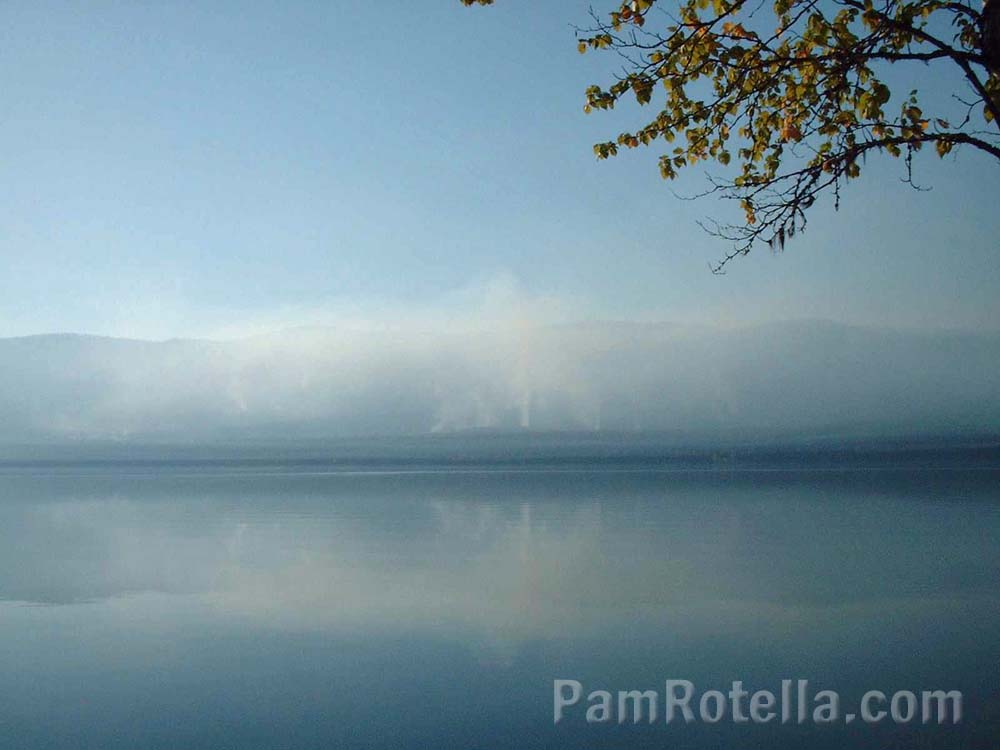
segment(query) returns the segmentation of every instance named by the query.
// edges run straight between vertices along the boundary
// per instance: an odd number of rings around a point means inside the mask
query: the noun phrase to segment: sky
[[[582,113],[586,85],[609,80],[617,65],[612,55],[578,55],[572,26],[588,23],[585,2],[530,3],[505,0],[490,8],[464,8],[455,0],[435,2],[5,3],[0,9],[0,76],[5,108],[0,123],[0,258],[0,337],[67,331],[141,338],[232,337],[295,326],[522,317],[548,322],[575,320],[671,321],[726,324],[807,318],[921,330],[998,328],[1000,267],[996,262],[1000,168],[974,152],[917,158],[917,177],[927,193],[905,187],[900,163],[874,160],[862,180],[846,189],[839,214],[822,205],[813,210],[809,229],[778,256],[761,247],[719,277],[708,269],[728,248],[699,229],[696,220],[729,210],[713,200],[681,201],[673,193],[693,194],[705,186],[699,169],[676,184],[662,182],[656,168],[657,147],[597,163],[590,148],[650,114],[629,106],[609,115]],[[956,80],[920,67],[912,79],[942,98]]]

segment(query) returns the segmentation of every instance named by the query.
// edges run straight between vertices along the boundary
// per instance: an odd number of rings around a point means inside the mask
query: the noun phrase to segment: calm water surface
[[[365,467],[349,471],[316,463],[279,465],[148,463],[3,466],[0,478],[0,748],[43,748],[522,748],[547,747],[994,748],[1000,732],[1000,471],[984,466],[894,469],[890,467],[663,470],[654,464],[608,465]],[[959,726],[860,726],[588,725],[577,707],[557,727],[551,722],[554,678],[577,678],[586,690],[657,689],[669,678],[690,679],[699,691],[743,680],[747,688],[778,691],[781,678],[805,678],[855,704],[866,689],[959,689],[965,692],[965,718]]]

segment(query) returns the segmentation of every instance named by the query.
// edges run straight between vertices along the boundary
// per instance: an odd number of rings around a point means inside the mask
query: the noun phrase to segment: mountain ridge
[[[736,328],[602,321],[569,324],[450,330],[308,328],[224,341],[178,338],[156,341],[67,333],[0,338],[0,442],[205,439],[252,440],[497,431],[679,432],[697,439],[738,435],[849,434],[992,434],[1000,424],[1000,334],[985,332],[922,332],[872,328],[819,320],[791,320]]]

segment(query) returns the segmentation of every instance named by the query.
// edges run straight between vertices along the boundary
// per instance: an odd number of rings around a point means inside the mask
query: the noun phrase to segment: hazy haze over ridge
[[[666,431],[701,439],[746,436],[995,432],[1000,420],[1000,333],[916,333],[807,320],[735,328],[649,323],[510,324],[467,330],[399,326],[377,329],[302,328],[230,341],[178,340],[155,342],[63,334],[0,340],[0,442],[13,443],[113,440],[132,441],[252,440],[444,433],[473,429]]]

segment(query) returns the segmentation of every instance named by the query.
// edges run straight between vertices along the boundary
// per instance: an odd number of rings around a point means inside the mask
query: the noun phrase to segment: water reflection
[[[565,472],[320,475],[192,474],[177,470],[131,475],[8,474],[0,478],[0,621],[5,660],[22,682],[0,681],[8,712],[22,711],[21,733],[37,726],[39,706],[58,705],[56,727],[80,718],[95,738],[104,725],[62,699],[89,693],[71,686],[82,674],[103,673],[115,696],[154,673],[177,683],[168,692],[152,689],[150,706],[180,693],[230,707],[229,726],[248,711],[248,696],[225,687],[250,658],[263,673],[293,680],[283,697],[267,689],[267,713],[279,726],[295,725],[295,697],[328,713],[357,705],[358,695],[381,696],[396,706],[403,692],[433,685],[433,705],[446,706],[456,678],[472,697],[497,673],[519,711],[477,717],[505,727],[516,713],[536,732],[548,732],[549,682],[562,669],[582,678],[660,681],[665,676],[780,679],[812,670],[815,676],[860,685],[866,677],[887,680],[955,680],[995,701],[975,664],[996,653],[1000,570],[997,476],[994,472],[751,472],[745,473]],[[353,699],[315,683],[326,669],[354,685]],[[133,735],[153,747],[157,729],[137,721]],[[319,723],[312,738],[326,742],[337,733]],[[448,745],[438,724],[427,724],[428,738]],[[212,733],[204,727],[188,738],[194,748]],[[185,660],[193,647],[205,664]],[[608,741],[583,734],[574,743]],[[324,644],[339,643],[336,656]]]

